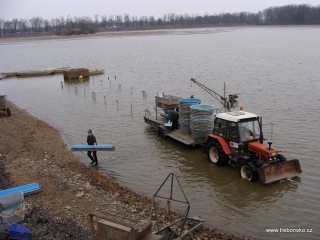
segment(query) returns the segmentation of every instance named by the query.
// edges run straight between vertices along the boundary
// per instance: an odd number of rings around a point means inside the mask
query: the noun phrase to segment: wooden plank
[[[98,223],[100,223],[104,225],[110,226],[110,227],[114,228],[128,232],[132,231],[131,230],[131,227],[125,226],[125,225],[114,222],[113,222],[106,220],[99,220]]]
[[[71,146],[71,151],[114,151],[116,147],[110,144],[99,144],[95,146],[93,145],[75,145]]]

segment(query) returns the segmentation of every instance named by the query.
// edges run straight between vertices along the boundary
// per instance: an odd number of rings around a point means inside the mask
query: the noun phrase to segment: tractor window
[[[226,135],[227,123],[225,120],[219,119],[217,118],[215,123],[214,132],[216,134],[220,136],[224,136],[223,137]]]
[[[260,129],[258,120],[252,120],[254,121],[243,122],[239,123],[239,129],[241,141],[247,141],[252,140],[259,139],[260,135]]]
[[[238,142],[239,141],[239,137],[237,124],[233,122],[229,122],[228,124],[227,137],[230,141]]]

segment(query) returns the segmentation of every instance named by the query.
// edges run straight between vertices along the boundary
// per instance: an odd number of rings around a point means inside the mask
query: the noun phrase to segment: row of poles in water
[[[147,94],[145,90],[142,90],[142,95],[144,100],[145,99],[147,98]],[[92,96],[93,100],[96,100],[96,94],[93,90],[92,92]],[[75,86],[75,92],[77,95],[78,91],[78,87],[76,86]],[[133,91],[133,87],[131,87],[131,95],[133,94],[132,89]],[[82,89],[84,90],[84,94],[86,94],[86,89]],[[104,100],[106,96],[107,95],[104,95]],[[121,91],[120,87],[118,89],[120,91]],[[120,84],[119,84],[119,86],[122,86]]]
[[[147,98],[147,94],[145,90],[142,90],[142,95],[144,100],[145,99]],[[95,103],[96,101],[96,92],[92,91],[92,98]],[[74,86],[75,92],[77,95],[78,93],[78,86]],[[116,100],[117,111],[118,109],[119,111],[119,100]],[[121,84],[118,84],[118,90],[120,93],[121,89]],[[107,95],[104,95],[104,100],[105,104],[107,103],[106,100]],[[130,104],[131,108],[131,115],[133,114],[133,110],[132,112],[133,107],[132,104]],[[62,81],[61,82],[61,88],[64,89],[64,85]],[[133,95],[133,87],[130,87],[131,91],[131,95]],[[83,89],[85,96],[86,94],[86,89]],[[111,89],[111,82],[109,82],[110,86],[110,91]],[[102,85],[102,81],[104,80],[100,80]],[[115,78],[116,80],[116,76],[115,74]],[[94,83],[94,79],[93,77],[93,81]],[[109,81],[109,76],[108,79]]]

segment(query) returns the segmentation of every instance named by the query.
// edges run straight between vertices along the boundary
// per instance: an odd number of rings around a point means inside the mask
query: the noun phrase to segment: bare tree
[[[154,16],[146,16],[138,17],[127,14],[121,15],[111,16],[102,15],[104,16],[95,15],[93,19],[89,17],[78,17],[70,18],[69,15],[66,19],[62,17],[49,20],[43,19],[40,17],[34,17],[28,20],[15,18],[10,21],[8,20],[0,19],[0,36],[28,34],[37,34],[41,33],[61,35],[82,34],[94,33],[98,31],[114,31],[138,29],[173,28],[190,27],[213,26],[224,24],[242,24],[255,25],[266,24],[270,25],[279,24],[320,24],[320,6],[313,7],[305,4],[299,5],[290,5],[279,7],[271,7],[257,13],[244,12],[234,13],[208,14],[200,15],[195,14],[191,15],[186,14],[182,15],[178,15],[174,13],[169,13],[156,19]]]

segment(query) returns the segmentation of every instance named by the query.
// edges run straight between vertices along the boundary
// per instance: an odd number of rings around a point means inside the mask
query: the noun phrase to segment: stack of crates
[[[10,193],[6,195],[2,196],[0,196],[0,213],[3,212],[7,212],[12,211],[18,207],[24,200],[24,196],[23,192],[19,191],[19,192]]]

